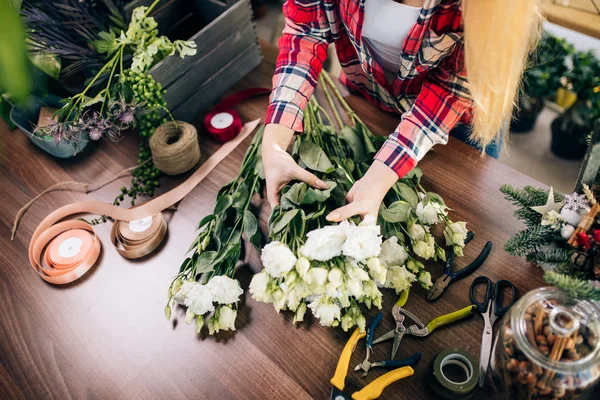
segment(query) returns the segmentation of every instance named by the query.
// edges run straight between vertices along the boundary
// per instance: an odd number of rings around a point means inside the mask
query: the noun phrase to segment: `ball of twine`
[[[198,142],[197,131],[193,125],[180,121],[175,122],[171,121],[161,125],[155,130],[149,141],[152,157],[154,164],[159,170],[168,175],[177,175],[191,170],[200,160],[200,150]]]

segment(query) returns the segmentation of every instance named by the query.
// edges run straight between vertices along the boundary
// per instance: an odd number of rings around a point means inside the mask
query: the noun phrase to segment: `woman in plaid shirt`
[[[535,0],[344,0],[288,0],[283,8],[286,23],[279,45],[280,51],[277,61],[262,148],[269,202],[274,206],[279,203],[279,191],[289,180],[301,180],[314,187],[326,189],[326,184],[308,171],[298,166],[286,151],[294,133],[303,131],[303,112],[314,89],[326,57],[328,45],[334,42],[343,72],[340,80],[348,89],[361,94],[384,110],[401,114],[401,121],[379,152],[365,176],[354,184],[347,197],[347,205],[327,215],[328,221],[340,221],[355,215],[377,214],[382,199],[397,179],[410,171],[434,144],[447,144],[449,133],[459,124],[468,124],[471,128],[470,140],[483,149],[498,139],[512,112],[513,103],[527,55],[537,36],[539,21]]]

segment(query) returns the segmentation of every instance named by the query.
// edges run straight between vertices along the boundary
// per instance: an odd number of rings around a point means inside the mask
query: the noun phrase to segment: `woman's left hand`
[[[366,215],[371,215],[377,217],[380,205],[383,199],[388,191],[398,179],[398,175],[389,167],[376,159],[366,173],[360,180],[356,181],[346,196],[346,200],[348,204],[333,211],[326,216],[327,221],[338,222],[356,215],[360,215],[363,219]]]

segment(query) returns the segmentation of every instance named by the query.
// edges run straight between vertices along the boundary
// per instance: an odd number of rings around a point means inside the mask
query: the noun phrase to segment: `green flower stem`
[[[335,84],[327,72],[323,70],[321,75],[324,79],[329,85],[338,99],[342,105],[346,110],[349,116],[353,119],[355,124],[359,123],[366,126],[366,125],[348,104]]]
[[[344,124],[339,113],[338,112],[332,97],[328,90],[323,77],[326,74],[322,74],[319,78],[323,88],[325,95],[330,106],[339,125],[339,130],[343,129],[344,125]]]

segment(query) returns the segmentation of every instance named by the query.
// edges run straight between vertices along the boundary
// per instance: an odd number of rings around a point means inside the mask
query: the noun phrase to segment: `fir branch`
[[[566,263],[570,261],[571,255],[571,251],[564,249],[559,248],[546,251],[537,251],[527,254],[526,258],[528,262],[543,263],[555,264]]]
[[[600,300],[600,289],[596,287],[588,281],[570,277],[567,275],[549,271],[544,274],[545,281],[554,286],[567,292],[572,296],[579,299],[593,300],[598,301]]]
[[[542,219],[542,215],[528,207],[522,207],[514,212],[514,216],[525,223],[529,227],[536,226],[540,224]]]
[[[535,252],[540,251],[541,248],[552,243],[556,237],[555,231],[548,226],[535,225],[519,232],[509,239],[505,244],[505,250],[512,255],[523,256],[531,252]]]

